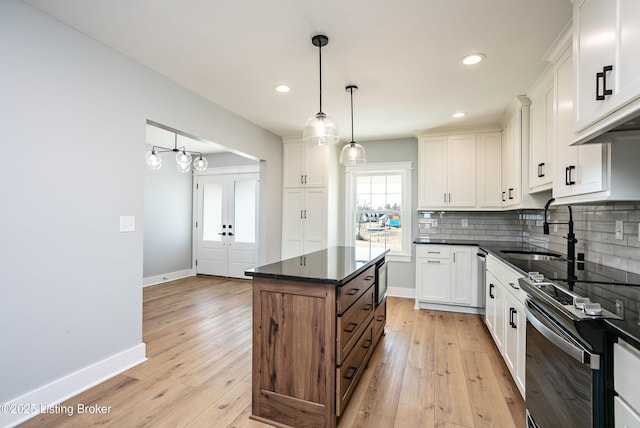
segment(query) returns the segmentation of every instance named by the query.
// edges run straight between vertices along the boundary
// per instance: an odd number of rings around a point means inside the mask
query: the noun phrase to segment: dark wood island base
[[[282,427],[334,427],[353,392],[379,339],[383,334],[386,317],[386,299],[376,306],[376,265],[384,261],[385,250],[363,250],[352,247],[333,247],[328,249],[254,269],[246,273],[253,276],[253,320],[252,419]]]

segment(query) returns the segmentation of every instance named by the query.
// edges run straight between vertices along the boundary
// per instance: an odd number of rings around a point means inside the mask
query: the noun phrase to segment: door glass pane
[[[234,188],[235,195],[234,218],[234,238],[235,242],[252,243],[256,242],[256,195],[257,183],[255,179],[236,181]]]
[[[222,237],[221,233],[222,231],[222,207],[223,183],[211,181],[207,181],[203,183],[203,198],[202,237],[203,241],[221,241]]]

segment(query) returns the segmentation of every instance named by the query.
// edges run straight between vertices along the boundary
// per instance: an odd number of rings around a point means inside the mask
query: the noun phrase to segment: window
[[[345,215],[345,244],[358,247],[385,248],[391,250],[388,254],[390,260],[411,260],[411,162],[399,162],[346,166]]]

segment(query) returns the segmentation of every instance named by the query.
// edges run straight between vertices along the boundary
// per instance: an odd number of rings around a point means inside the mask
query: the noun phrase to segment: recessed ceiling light
[[[486,58],[486,55],[481,53],[475,53],[473,54],[469,54],[462,58],[462,63],[466,65],[471,65],[476,64],[482,61]]]
[[[288,85],[284,84],[279,84],[273,87],[276,92],[282,93],[286,93],[290,91],[291,89]]]
[[[452,115],[455,118],[460,118],[466,116],[466,113],[464,112],[457,112]]]

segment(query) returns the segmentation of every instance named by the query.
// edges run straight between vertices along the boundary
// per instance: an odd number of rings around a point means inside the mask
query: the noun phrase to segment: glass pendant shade
[[[178,171],[182,173],[186,173],[190,172],[191,168],[191,164],[190,163],[184,164],[186,163],[176,163],[176,167]]]
[[[197,156],[193,161],[193,166],[195,170],[202,171],[207,169],[208,167],[208,163],[207,159],[201,156]]]
[[[176,162],[180,165],[187,165],[187,166],[191,163],[192,159],[192,157],[190,153],[185,151],[179,151],[176,155]]]
[[[366,153],[363,146],[353,141],[352,142],[344,146],[341,151],[340,156],[340,163],[344,165],[348,165],[363,164],[367,162]]]
[[[324,113],[320,112],[308,120],[303,131],[303,141],[306,142],[322,145],[331,145],[336,144],[339,142],[337,126],[333,120]]]
[[[154,150],[147,152],[145,156],[145,161],[150,170],[156,170],[160,169],[162,164],[162,160],[161,158],[155,150]]]

